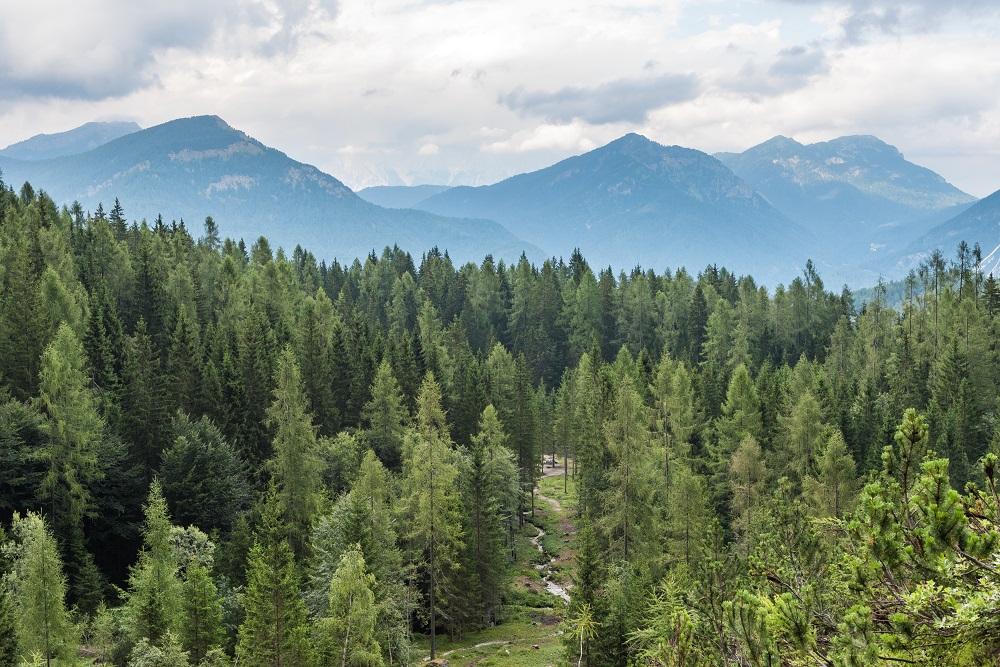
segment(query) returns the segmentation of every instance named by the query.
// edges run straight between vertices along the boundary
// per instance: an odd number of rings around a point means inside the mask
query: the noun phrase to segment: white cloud
[[[995,37],[1000,21],[982,0],[945,0],[946,9],[932,14],[933,0],[717,0],[709,5],[691,0],[647,0],[609,3],[604,0],[465,0],[458,2],[407,0],[341,0],[336,5],[312,0],[183,0],[155,5],[109,0],[44,1],[5,8],[0,41],[0,145],[100,118],[133,118],[146,127],[179,116],[214,112],[258,139],[354,183],[373,180],[481,182],[540,167],[634,130],[660,141],[713,151],[741,149],[780,132],[811,141],[854,132],[877,134],[977,195],[1000,187],[1000,102],[990,91],[997,90],[1000,47]],[[862,11],[904,6],[905,20],[892,30],[866,29],[862,40],[844,40],[845,21]],[[658,85],[691,74],[698,88],[667,96]],[[932,26],[915,19],[932,15],[938,19]]]

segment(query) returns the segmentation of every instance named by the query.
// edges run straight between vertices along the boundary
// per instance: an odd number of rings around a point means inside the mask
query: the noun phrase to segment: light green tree
[[[15,565],[16,589],[17,638],[22,661],[27,661],[33,656],[38,656],[50,667],[54,661],[68,660],[75,655],[77,642],[74,629],[65,607],[66,581],[55,540],[42,517],[32,512],[24,517],[15,517],[14,532],[20,546],[20,555]]]
[[[376,625],[378,614],[374,592],[375,578],[366,571],[364,558],[359,545],[354,545],[344,553],[331,582],[326,616],[320,619],[315,628],[318,663],[319,667],[379,667],[384,664],[381,648],[377,640]]]
[[[145,508],[145,521],[143,535],[143,544],[138,561],[130,573],[126,612],[129,633],[133,642],[145,639],[153,646],[160,646],[169,632],[176,639],[181,628],[182,612],[182,593],[177,556],[171,540],[171,525],[166,504],[158,481],[154,480],[151,486]]]
[[[388,468],[398,470],[401,464],[402,446],[406,425],[409,418],[398,383],[387,360],[383,360],[379,366],[371,388],[371,398],[363,408],[362,416],[366,424],[365,437],[368,444]]]
[[[608,488],[604,499],[605,507],[602,521],[608,541],[616,558],[629,562],[641,560],[647,553],[653,542],[655,515],[652,504],[657,484],[656,465],[648,427],[649,420],[641,397],[629,377],[622,377],[616,388],[609,419],[604,426],[605,439],[611,456],[611,464],[608,474]]]

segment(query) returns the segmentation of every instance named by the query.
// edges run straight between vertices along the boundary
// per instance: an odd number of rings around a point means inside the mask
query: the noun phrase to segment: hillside
[[[426,212],[389,210],[363,200],[333,176],[295,160],[233,128],[214,115],[179,119],[120,137],[88,152],[41,161],[26,161],[0,157],[5,181],[17,184],[29,180],[43,186],[56,201],[66,203],[77,200],[88,210],[103,202],[107,209],[116,197],[130,204],[125,213],[132,219],[162,216],[198,224],[209,214],[215,218],[225,235],[251,240],[264,233],[276,244],[290,248],[298,244],[307,245],[321,257],[349,260],[393,244],[417,253],[437,245],[459,260],[478,258],[487,253],[514,259],[524,251],[536,257],[540,252],[492,221],[446,219]]]

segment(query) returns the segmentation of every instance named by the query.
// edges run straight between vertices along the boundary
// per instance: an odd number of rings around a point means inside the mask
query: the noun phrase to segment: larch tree
[[[813,473],[803,480],[803,491],[807,501],[817,516],[827,516],[837,518],[843,518],[845,514],[851,510],[857,490],[858,482],[856,474],[855,463],[839,430],[834,430],[829,436],[817,458]]]
[[[354,545],[344,553],[331,581],[326,615],[319,620],[314,629],[318,667],[380,667],[384,664],[381,648],[377,639],[377,626],[378,612],[374,592],[375,578],[366,571],[364,558],[358,545]]]
[[[746,435],[742,440],[732,456],[729,467],[729,475],[732,494],[732,510],[734,526],[742,536],[747,554],[751,551],[755,512],[761,502],[767,473],[761,449],[756,439],[750,435]]]
[[[300,372],[292,349],[287,347],[279,356],[275,373],[274,399],[267,413],[268,423],[274,431],[273,456],[268,463],[284,528],[290,546],[298,559],[305,558],[311,523],[322,502],[322,477],[316,433],[302,384]]]
[[[263,528],[247,557],[247,580],[243,606],[246,613],[239,629],[236,650],[237,664],[253,667],[294,667],[311,664],[314,657],[309,635],[306,608],[300,593],[299,575],[294,556],[280,524],[280,512],[273,488],[264,510]]]
[[[604,434],[611,461],[607,476],[608,487],[604,497],[605,508],[603,523],[609,543],[616,558],[630,563],[642,560],[652,545],[655,512],[651,510],[657,484],[656,465],[648,427],[649,421],[645,406],[631,379],[623,377],[616,386],[609,419],[604,426]]]
[[[167,507],[159,482],[155,480],[151,485],[145,509],[145,521],[143,535],[143,544],[138,561],[130,573],[126,612],[129,632],[133,641],[146,640],[153,646],[161,646],[168,636],[176,637],[180,631],[182,618],[182,592],[177,555],[171,542],[171,525]]]
[[[426,602],[427,622],[431,637],[431,658],[436,654],[436,627],[439,619],[452,621],[454,602],[460,592],[456,589],[464,544],[462,532],[462,507],[457,485],[458,471],[441,403],[441,393],[432,373],[427,373],[418,396],[416,423],[409,433],[405,447],[402,514],[408,529],[406,536],[410,564],[415,572],[417,586],[423,593]]]
[[[49,513],[49,520],[65,554],[73,554],[73,560],[67,567],[73,596],[85,607],[92,608],[96,605],[97,574],[92,558],[84,545],[83,520],[91,513],[93,506],[93,486],[103,477],[99,452],[106,425],[97,410],[97,402],[86,371],[84,350],[73,329],[64,322],[42,355],[39,406],[46,419],[45,427],[48,438],[38,456],[47,466],[39,488],[39,496]]]
[[[16,585],[17,638],[22,662],[31,664],[32,656],[39,656],[48,665],[70,659],[76,654],[76,635],[65,604],[67,588],[57,545],[43,518],[30,512],[26,517],[15,519],[14,532],[20,544],[20,555],[15,565]]]
[[[200,664],[212,650],[221,647],[225,637],[222,621],[223,617],[222,603],[217,588],[207,567],[196,559],[192,559],[185,567],[182,595],[182,620],[180,636],[183,649],[187,652],[194,664]]]

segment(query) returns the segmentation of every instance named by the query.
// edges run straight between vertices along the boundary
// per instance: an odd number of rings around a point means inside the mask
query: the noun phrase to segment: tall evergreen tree
[[[403,441],[405,433],[405,425],[409,417],[397,382],[387,361],[383,360],[379,365],[371,391],[371,398],[362,411],[362,416],[367,427],[365,437],[369,445],[389,469],[398,470],[401,463]]]
[[[126,612],[129,632],[133,643],[145,639],[152,646],[164,647],[171,637],[176,637],[181,628],[182,614],[182,587],[178,576],[179,564],[171,540],[171,525],[166,503],[159,482],[155,480],[151,485],[145,511],[145,521],[143,535],[143,545],[138,561],[130,573]]]
[[[416,583],[426,600],[426,623],[431,636],[430,657],[435,658],[437,625],[439,620],[449,623],[456,621],[455,606],[460,592],[457,588],[463,547],[461,499],[457,491],[458,470],[441,402],[441,393],[432,373],[428,373],[423,382],[417,401],[416,425],[408,434],[405,446],[402,513],[408,529],[406,536],[409,561],[416,573]]]
[[[305,558],[311,522],[321,503],[321,473],[315,429],[302,386],[301,375],[292,350],[287,347],[278,358],[275,380],[274,400],[267,412],[268,422],[275,433],[273,449],[274,455],[268,465],[277,494],[277,502],[288,542],[298,559]]]

